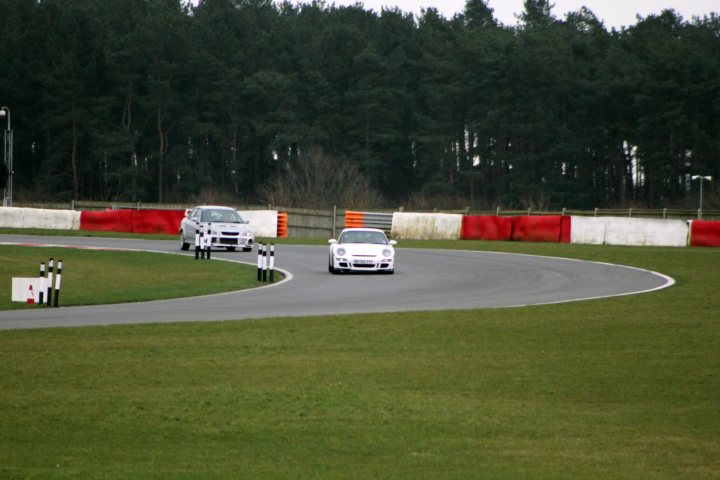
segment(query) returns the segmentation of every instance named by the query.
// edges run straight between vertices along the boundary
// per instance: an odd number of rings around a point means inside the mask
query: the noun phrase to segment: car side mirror
[[[185,217],[188,217],[190,214],[192,210],[193,209],[186,209],[185,212]]]
[[[332,245],[337,244],[338,243],[336,239],[332,239],[328,240],[328,242],[331,246]]]
[[[391,246],[397,245],[397,241],[393,240],[390,240],[389,243],[389,245],[393,245]]]

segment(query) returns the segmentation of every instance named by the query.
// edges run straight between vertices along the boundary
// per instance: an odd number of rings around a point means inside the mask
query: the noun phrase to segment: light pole
[[[6,184],[4,189],[3,202],[3,206],[8,207],[12,206],[12,194],[13,172],[13,133],[11,127],[11,117],[9,108],[3,105],[0,109],[0,118],[7,117],[7,128],[4,133],[4,148],[3,152],[4,168],[6,168],[7,176]]]
[[[712,181],[712,177],[710,176],[692,175],[691,180],[700,180],[700,190],[698,215],[698,219],[702,219],[703,196],[703,184],[705,180]]]

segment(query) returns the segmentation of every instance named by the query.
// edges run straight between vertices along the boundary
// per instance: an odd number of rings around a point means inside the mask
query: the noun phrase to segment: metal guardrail
[[[391,231],[392,225],[393,213],[380,213],[364,212],[364,221],[366,226],[369,227],[381,229],[387,231]]]

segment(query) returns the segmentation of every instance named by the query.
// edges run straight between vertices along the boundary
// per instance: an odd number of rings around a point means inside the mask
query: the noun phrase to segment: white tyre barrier
[[[572,216],[571,221],[571,238],[570,242],[574,244],[582,244],[603,245],[605,238],[606,226],[608,217],[592,217]]]
[[[275,210],[238,210],[238,212],[244,220],[248,221],[248,227],[256,237],[275,238],[277,237],[278,222],[278,212]]]
[[[606,226],[604,243],[608,245],[653,246],[661,246],[684,247],[688,245],[689,228],[687,222],[683,220],[667,220],[631,218],[608,217]]]
[[[9,228],[24,228],[24,213],[26,209],[22,208],[8,207],[0,207],[0,227]]]
[[[65,210],[33,209],[26,209],[24,217],[25,228],[55,229],[62,230],[70,230],[79,229],[81,212],[77,211]]]
[[[391,236],[398,239],[410,239],[427,240],[431,239],[456,240],[460,238],[462,223],[462,215],[455,214],[394,212],[393,216],[391,232]]]
[[[81,211],[42,209],[5,207],[0,207],[0,227],[9,228],[29,228],[48,229],[71,230],[79,230]]]

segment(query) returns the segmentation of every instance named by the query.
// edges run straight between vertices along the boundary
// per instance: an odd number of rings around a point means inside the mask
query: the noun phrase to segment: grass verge
[[[527,308],[301,318],[235,322],[129,326],[0,332],[0,478],[284,479],[289,478],[416,479],[557,479],[718,478],[720,474],[720,353],[719,300],[720,264],[716,249],[653,249],[532,244],[519,245],[455,242],[455,246],[591,259],[644,267],[673,276],[678,283],[672,288],[644,295]]]
[[[161,234],[141,234],[121,232],[96,231],[86,230],[65,230],[49,229],[27,228],[14,228],[4,227],[0,229],[0,234],[29,235],[52,236],[77,237],[96,237],[119,238],[136,238],[166,240],[175,240],[179,237],[177,235]]]
[[[63,265],[60,302],[62,306],[104,304],[174,298],[245,289],[261,285],[256,278],[256,266],[220,261],[197,261],[192,256],[123,251],[102,251],[55,247],[0,246],[0,285],[5,286],[4,293],[0,298],[0,310],[42,307],[11,302],[10,287],[12,277],[38,277],[41,262],[45,263],[47,268],[49,258],[54,258],[56,271],[58,260],[63,259]]]

